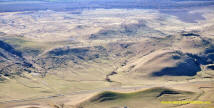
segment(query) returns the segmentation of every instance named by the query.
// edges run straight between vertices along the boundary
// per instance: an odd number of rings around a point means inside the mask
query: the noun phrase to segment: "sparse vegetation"
[[[9,2],[0,0],[0,32],[0,88],[0,107],[26,106],[33,107],[39,107],[72,108],[76,106],[83,108],[115,108],[126,107],[130,108],[155,107],[165,108],[177,106],[173,105],[160,104],[161,100],[202,100],[213,101],[213,81],[214,75],[213,71],[214,59],[214,42],[213,33],[214,26],[213,1],[197,1],[185,0],[179,1],[173,0],[169,1],[163,0],[159,0],[157,4],[153,4],[150,0],[141,0],[136,3],[128,0],[118,2],[98,0],[100,1],[86,2],[74,5],[75,1],[65,3],[56,1],[51,2],[42,0]],[[184,107],[195,107],[195,105],[179,105]],[[86,5],[87,3],[92,4],[89,10]],[[11,5],[17,6],[20,8],[10,7]],[[158,5],[158,11],[154,8]],[[201,107],[209,107],[209,105],[205,105]],[[140,9],[145,7],[150,9]],[[22,6],[27,3],[29,5]],[[106,7],[101,9],[98,7]],[[47,5],[47,8],[42,7]],[[104,6],[105,3],[109,4]],[[138,90],[145,89],[141,91]]]
[[[173,101],[175,101],[181,99],[188,99],[189,101],[195,97],[196,95],[195,93],[186,91],[177,91],[172,89],[162,88],[152,88],[147,90],[134,92],[128,93],[107,92],[105,92],[101,93],[82,103],[77,107],[80,108],[97,108],[101,107],[101,106],[105,108],[112,107],[121,107],[126,106],[131,107],[140,108],[143,106],[148,106],[148,107],[157,102],[161,102],[160,101],[173,99]],[[159,105],[159,107],[171,107],[168,105]],[[147,103],[145,102],[146,100],[147,102]]]

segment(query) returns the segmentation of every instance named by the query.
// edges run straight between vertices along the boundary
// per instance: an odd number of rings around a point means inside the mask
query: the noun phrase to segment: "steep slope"
[[[201,71],[200,65],[192,58],[178,51],[162,50],[158,50],[160,51],[154,51],[154,52],[140,58],[132,63],[131,63],[124,67],[119,70],[120,71],[124,70],[123,72],[127,73],[131,75],[138,75],[138,77],[149,76],[157,77],[164,76],[193,76],[197,74],[197,72]]]
[[[6,43],[5,42],[0,40],[0,62],[1,60],[0,69],[0,75],[7,76],[19,75],[25,72],[29,72],[28,73],[32,72],[33,67],[34,66],[30,63],[24,58],[23,57],[21,52],[16,50],[10,45]],[[2,77],[1,78],[2,80]]]
[[[151,42],[147,41],[142,43],[137,43],[130,48],[134,49],[138,49],[136,56],[133,56],[128,59],[124,65],[115,70],[116,74],[108,77],[113,81],[119,81],[128,83],[132,82],[130,80],[134,81],[142,83],[136,80],[140,80],[146,84],[148,78],[148,83],[150,79],[161,80],[179,80],[193,78],[199,77],[204,75],[204,77],[212,78],[212,72],[211,72],[213,63],[214,59],[213,58],[213,43],[212,39],[203,36],[196,32],[183,32],[172,36],[168,36],[160,38],[156,38],[150,39]]]

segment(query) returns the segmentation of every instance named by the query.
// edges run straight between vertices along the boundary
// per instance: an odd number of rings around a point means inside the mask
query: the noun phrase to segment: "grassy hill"
[[[175,106],[175,105],[160,104],[162,100],[163,101],[173,101],[184,100],[188,101],[193,100],[196,95],[195,93],[186,91],[182,91],[165,88],[152,88],[147,90],[142,91],[127,93],[108,92],[104,92],[97,95],[82,103],[77,107],[80,108],[101,108],[99,107],[108,108],[122,108],[126,106],[126,107],[130,108],[135,107],[133,108],[151,107],[155,107],[157,104],[159,108],[163,108]]]
[[[73,93],[80,91],[89,91],[110,90],[114,88],[133,87],[139,86],[144,87],[176,86],[197,91],[202,91],[211,90],[208,84],[212,85],[214,76],[213,72],[214,58],[214,37],[213,39],[214,20],[213,7],[211,2],[180,2],[178,7],[167,6],[160,9],[173,12],[185,12],[174,15],[151,9],[155,5],[149,3],[144,5],[132,2],[130,5],[126,0],[123,4],[106,1],[110,3],[107,5],[103,2],[92,3],[95,8],[115,8],[113,9],[88,9],[89,4],[77,5],[79,4],[52,2],[27,2],[19,2],[14,3],[2,2],[0,4],[3,13],[0,13],[0,79],[0,86],[5,89],[0,89],[0,102],[4,103],[6,101],[27,99],[31,100],[46,97],[67,96],[66,94]],[[155,105],[159,105],[161,100],[173,99],[177,100],[190,99],[196,94],[172,89],[162,88],[154,88],[149,90],[131,93],[104,92],[81,104],[84,107],[101,107],[99,106],[122,107],[126,105],[132,107],[139,107],[143,104],[149,107],[151,104]],[[188,21],[180,19],[181,16],[192,17]],[[195,3],[196,8],[184,8]],[[200,15],[202,19],[193,17],[190,15]],[[135,8],[147,8],[149,5],[149,10]],[[207,84],[202,86],[201,81]],[[171,107],[164,105],[160,107]],[[56,9],[61,11],[52,11]],[[181,86],[185,83],[185,87]],[[20,12],[13,12],[14,10]]]

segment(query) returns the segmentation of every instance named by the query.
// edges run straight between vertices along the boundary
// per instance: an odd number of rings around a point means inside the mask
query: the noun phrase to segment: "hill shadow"
[[[155,77],[164,76],[193,76],[197,74],[197,72],[201,71],[200,65],[195,62],[194,61],[190,59],[191,60],[187,60],[184,62],[180,63],[174,67],[167,67],[159,71],[151,73],[153,74],[151,75]]]

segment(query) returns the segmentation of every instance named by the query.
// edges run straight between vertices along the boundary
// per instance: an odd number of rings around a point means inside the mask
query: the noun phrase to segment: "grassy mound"
[[[77,107],[80,108],[102,108],[100,107],[107,108],[120,108],[126,106],[133,108],[142,108],[142,106],[146,106],[150,107],[158,105],[161,107],[165,107],[170,105],[161,104],[161,101],[175,101],[183,99],[185,100],[188,99],[192,99],[195,95],[195,93],[186,91],[183,91],[165,88],[159,87],[156,88],[153,88],[146,90],[135,92],[127,93],[123,93],[113,92],[109,91],[103,92],[97,95],[82,103]]]

